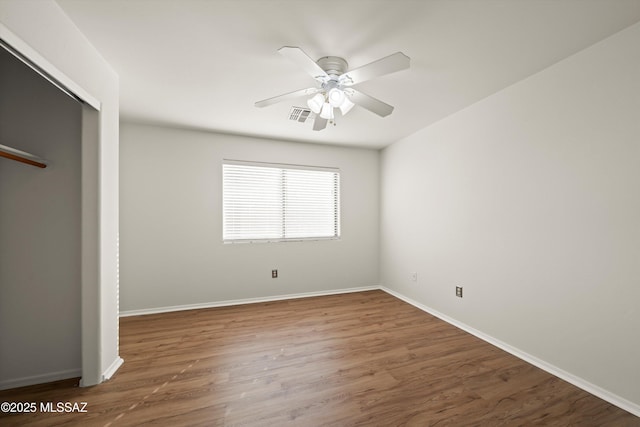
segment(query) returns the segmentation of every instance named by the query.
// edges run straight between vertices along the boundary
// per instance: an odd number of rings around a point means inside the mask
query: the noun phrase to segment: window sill
[[[274,243],[303,242],[327,241],[334,240],[342,240],[339,236],[337,237],[322,237],[302,238],[280,239],[245,239],[223,240],[223,244],[251,244]]]

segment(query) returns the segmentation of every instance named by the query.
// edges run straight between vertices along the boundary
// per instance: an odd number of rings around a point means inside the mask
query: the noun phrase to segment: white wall
[[[305,293],[378,285],[378,165],[379,152],[370,150],[285,142],[126,123],[121,125],[121,237],[120,242],[121,310],[126,311]],[[257,161],[338,167],[341,171],[342,212],[342,236],[340,240],[323,241],[246,244],[222,244],[221,165],[224,158]],[[271,271],[276,267],[279,271],[279,279],[271,279]]]
[[[618,396],[640,412],[640,339],[640,190],[640,55],[640,24],[635,25],[573,56],[383,150],[381,161],[381,283],[388,288]],[[454,286],[464,286],[464,299],[454,297]],[[418,272],[418,283],[408,280],[413,271]]]
[[[83,385],[95,384],[112,374],[121,361],[118,355],[118,249],[117,245],[118,225],[118,138],[119,88],[117,75],[53,0],[28,1],[16,0],[1,0],[0,5],[0,37],[59,80],[99,108],[99,112],[92,111],[90,107],[83,107],[82,158],[82,346]]]
[[[81,284],[81,235],[80,182],[81,106],[6,51],[0,48],[0,143],[38,155],[50,163],[45,170],[0,157],[0,389],[22,384],[26,378],[46,381],[81,376],[81,312],[80,308]]]

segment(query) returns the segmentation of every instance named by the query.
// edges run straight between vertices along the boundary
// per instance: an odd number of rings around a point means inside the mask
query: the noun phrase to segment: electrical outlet
[[[460,286],[456,286],[456,296],[462,298],[463,296],[463,287]]]
[[[417,274],[416,272],[412,272],[410,277],[412,282],[417,282]]]
[[[272,273],[272,278],[277,278],[278,276],[278,271],[277,269],[273,269],[271,273]]]

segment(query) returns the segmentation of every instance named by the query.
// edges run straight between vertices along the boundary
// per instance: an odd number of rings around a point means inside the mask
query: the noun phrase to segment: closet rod
[[[46,168],[48,162],[32,154],[15,149],[4,145],[0,144],[0,157],[3,157],[17,161],[31,165],[41,168]]]

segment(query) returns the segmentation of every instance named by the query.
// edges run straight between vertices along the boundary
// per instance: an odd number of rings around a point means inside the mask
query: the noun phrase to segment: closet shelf
[[[32,154],[25,152],[0,144],[0,157],[3,157],[31,165],[41,168],[47,168],[47,161],[36,156]]]

